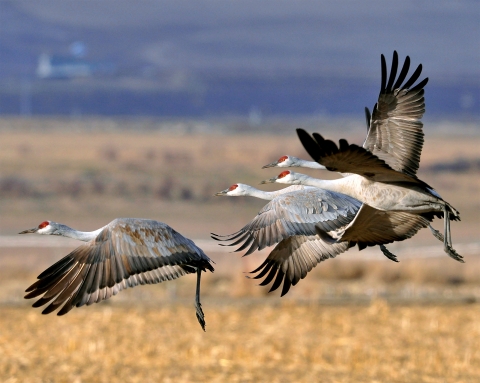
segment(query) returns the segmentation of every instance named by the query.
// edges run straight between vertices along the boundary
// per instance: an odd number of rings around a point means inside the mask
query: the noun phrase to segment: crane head
[[[277,176],[263,181],[262,180],[261,184],[272,183],[279,183],[295,185],[296,184],[301,184],[295,179],[294,174],[294,172],[292,172],[287,170],[282,172]]]
[[[252,188],[251,186],[245,184],[239,183],[238,184],[234,184],[232,185],[228,188],[215,194],[215,196],[247,196],[251,192]]]
[[[262,167],[262,169],[266,168],[275,167],[289,167],[300,166],[297,163],[298,158],[292,156],[286,155],[285,155],[281,157],[276,161]]]
[[[53,233],[57,230],[56,229],[51,221],[44,221],[34,228],[25,230],[19,233],[20,234],[36,233],[39,234],[55,234]]]
[[[233,184],[228,188],[219,192],[218,192],[214,195],[217,196],[231,195],[230,193],[235,191],[238,187],[238,184]]]

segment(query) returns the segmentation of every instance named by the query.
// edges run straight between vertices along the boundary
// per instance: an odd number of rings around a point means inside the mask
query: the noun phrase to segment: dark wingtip
[[[41,282],[41,280],[38,280],[35,282],[26,289],[26,290],[24,291],[28,293],[33,291],[37,289],[38,286]]]
[[[408,89],[417,81],[421,74],[423,66],[422,65],[420,63],[410,78],[402,87],[402,89]]]
[[[313,133],[312,135],[318,144],[321,145],[326,141],[328,141],[319,133]]]
[[[54,305],[53,303],[51,304],[45,308],[42,312],[43,315],[45,315],[49,314],[54,311],[58,308],[58,305]]]
[[[382,95],[385,91],[387,79],[387,69],[385,56],[382,53],[381,58],[381,87],[380,92]]]
[[[368,107],[365,107],[365,115],[367,127],[367,131],[369,130],[370,126],[371,115],[370,111]]]
[[[388,94],[392,91],[392,87],[394,83],[396,77],[398,65],[398,55],[396,51],[394,51],[391,66],[390,74],[389,78],[388,83],[385,90]]]
[[[50,299],[46,299],[42,297],[42,298],[39,299],[32,304],[32,308],[33,307],[37,308],[42,306],[47,303]]]
[[[57,316],[61,316],[65,315],[72,310],[75,306],[76,305],[72,305],[70,300],[70,302],[67,302],[57,314]]]
[[[284,280],[284,284],[282,290],[281,297],[282,297],[288,293],[292,284],[290,279],[289,278],[285,278]]]
[[[340,139],[339,142],[340,151],[347,150],[349,147],[348,141],[344,139]]]
[[[409,92],[415,92],[419,90],[423,89],[428,82],[429,78],[428,77],[424,79],[412,88],[407,91]]]
[[[393,89],[398,89],[400,88],[408,73],[410,66],[410,60],[409,56],[406,56],[404,63],[399,76],[397,79],[397,80],[393,86]]]
[[[304,139],[308,139],[310,137],[309,133],[304,130],[305,129],[298,128],[297,130],[296,128],[297,135],[299,138],[302,143]]]

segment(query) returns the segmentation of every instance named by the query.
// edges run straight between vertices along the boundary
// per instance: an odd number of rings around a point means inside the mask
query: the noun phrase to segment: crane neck
[[[250,196],[265,200],[271,200],[275,198],[277,194],[276,192],[269,192],[260,190],[253,187],[250,187],[248,190],[248,194],[246,195]]]
[[[250,196],[265,200],[272,200],[281,195],[286,193],[293,192],[305,189],[305,187],[301,185],[291,185],[291,186],[275,191],[268,192],[260,190],[250,186],[248,190],[248,194],[246,195]]]
[[[57,230],[54,235],[59,235],[70,238],[76,239],[78,240],[87,242],[92,240],[96,238],[104,228],[104,227],[94,231],[88,232],[79,231],[62,224],[58,226]]]
[[[345,188],[350,180],[349,177],[331,180],[327,180],[319,179],[303,174],[299,173],[295,173],[296,184],[303,185],[313,186],[319,188],[327,189],[332,191],[345,193]]]
[[[310,161],[301,159],[297,159],[296,163],[294,164],[298,167],[326,170],[326,167],[322,165],[315,161]]]

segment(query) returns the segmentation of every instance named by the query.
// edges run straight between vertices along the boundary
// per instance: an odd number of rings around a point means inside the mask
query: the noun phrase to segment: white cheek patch
[[[37,231],[38,234],[48,234],[51,228],[50,225],[48,225],[43,228],[38,230]]]

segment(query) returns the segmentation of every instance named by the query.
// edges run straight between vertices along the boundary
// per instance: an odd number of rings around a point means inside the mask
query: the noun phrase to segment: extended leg
[[[201,326],[204,331],[205,331],[205,325],[206,325],[203,311],[201,307],[200,298],[200,290],[201,272],[202,272],[200,268],[197,268],[197,279],[196,292],[195,301],[196,315],[197,319]]]
[[[445,229],[445,235],[446,243],[451,246],[452,242],[451,240],[450,221],[450,215],[445,205],[444,211]]]
[[[384,255],[391,260],[395,262],[399,262],[399,261],[395,254],[391,253],[383,244],[379,246]]]
[[[443,240],[444,244],[444,250],[449,256],[458,261],[462,263],[464,263],[463,257],[460,255],[452,248],[451,243],[450,222],[449,213],[447,209],[447,206],[445,204],[444,209],[444,236]]]

